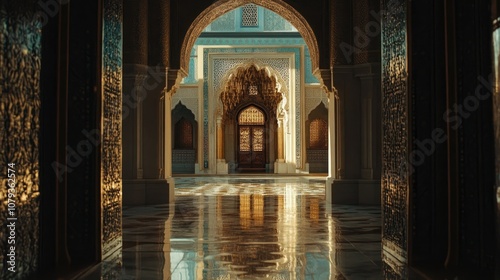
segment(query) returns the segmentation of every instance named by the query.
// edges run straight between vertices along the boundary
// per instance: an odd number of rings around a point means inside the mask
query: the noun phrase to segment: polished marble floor
[[[381,216],[380,207],[327,205],[324,200],[325,177],[278,177],[262,176],[234,177],[216,177],[176,178],[176,205],[161,205],[124,208],[123,219],[123,248],[113,260],[103,262],[80,279],[169,279],[178,280],[203,279],[399,279],[398,275],[381,258]]]

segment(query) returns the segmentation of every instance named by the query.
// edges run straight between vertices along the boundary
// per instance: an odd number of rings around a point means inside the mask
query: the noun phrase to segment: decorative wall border
[[[209,93],[213,91],[213,81],[210,81],[209,66],[211,63],[209,57],[214,57],[221,56],[221,59],[241,59],[237,64],[243,64],[247,59],[254,58],[258,60],[285,58],[290,59],[289,69],[295,71],[293,78],[291,72],[288,76],[292,79],[288,81],[289,87],[294,94],[289,103],[294,104],[293,108],[294,112],[290,112],[291,116],[291,121],[295,123],[295,127],[292,126],[290,134],[295,135],[293,141],[287,145],[292,147],[289,151],[288,158],[293,158],[296,163],[297,168],[301,168],[302,152],[301,119],[301,82],[302,80],[300,75],[303,70],[301,67],[301,58],[303,54],[303,46],[289,46],[285,48],[275,46],[253,47],[237,46],[239,47],[221,46],[198,46],[198,54],[203,53],[203,62],[198,61],[199,68],[203,68],[204,86],[203,90],[204,94],[203,109],[204,113],[203,148],[204,152],[203,156],[205,165],[215,158],[215,154],[211,156],[210,151],[215,152],[215,143],[210,143],[209,139],[210,131],[209,129],[214,130],[214,125],[208,120],[212,120],[214,110],[210,110]],[[215,164],[211,161],[211,165]],[[288,80],[284,77],[283,80]],[[209,87],[209,80],[211,83]]]

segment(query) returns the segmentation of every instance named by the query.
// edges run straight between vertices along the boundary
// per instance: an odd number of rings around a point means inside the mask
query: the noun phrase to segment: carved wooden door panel
[[[239,163],[239,168],[265,168],[265,126],[239,126],[238,165]]]

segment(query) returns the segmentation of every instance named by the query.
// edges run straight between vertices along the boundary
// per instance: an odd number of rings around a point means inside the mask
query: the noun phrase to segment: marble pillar
[[[326,199],[327,203],[332,203],[332,188],[334,180],[337,179],[337,152],[336,119],[337,105],[336,107],[337,99],[337,94],[335,89],[335,92],[328,92],[329,99],[328,106],[328,144],[328,153],[329,155],[328,160],[329,164],[328,171],[328,176],[326,182],[326,187],[325,191]]]
[[[287,173],[288,173],[288,166],[284,158],[284,143],[285,125],[283,116],[279,116],[277,120],[278,125],[277,138],[277,158],[274,165],[274,173],[280,174]]]
[[[223,125],[222,118],[220,115],[218,118],[217,116],[216,127],[217,132],[216,139],[217,143],[216,152],[217,160],[216,169],[216,173],[219,174],[228,174],[228,164],[225,159],[224,154],[224,130]]]
[[[165,203],[174,201],[173,192],[174,183],[171,176],[171,146],[171,134],[170,111],[164,108],[170,108],[171,94],[166,91],[169,87],[168,54],[168,42],[164,42],[165,34],[169,23],[160,15],[168,15],[169,7],[163,5],[161,11],[151,8],[155,1],[144,2],[136,0],[124,2],[124,35],[123,128],[123,179],[123,205],[139,205]]]

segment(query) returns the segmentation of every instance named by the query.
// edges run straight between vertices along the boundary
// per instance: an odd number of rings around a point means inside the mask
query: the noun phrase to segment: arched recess
[[[328,109],[322,101],[308,114],[308,118],[306,122],[306,147],[307,162],[309,166],[309,173],[328,173]]]
[[[198,139],[197,131],[197,123],[194,114],[181,102],[179,102],[172,111],[172,131],[171,135],[172,147],[172,173],[181,174],[191,174],[195,173],[196,154],[197,152],[196,148]]]
[[[220,0],[194,14],[198,16],[186,20],[191,24],[185,24],[181,34],[184,36],[181,46],[177,45],[176,49],[179,53],[178,69],[172,70],[172,76],[168,78],[173,89],[178,87],[182,77],[186,77],[189,71],[190,56],[194,45],[198,37],[209,24],[222,15],[241,6],[248,4],[254,4],[274,12],[282,17],[293,25],[301,35],[308,47],[311,59],[311,67],[313,73],[321,83],[321,87],[330,97],[330,92],[333,88],[333,69],[331,65],[330,57],[325,49],[325,43],[318,44],[318,38],[321,42],[332,41],[332,38],[318,37],[318,34],[326,34],[330,35],[331,26],[325,27],[307,14],[301,12],[305,9],[302,5],[288,4],[292,1],[284,0]],[[305,161],[302,155],[305,152],[303,146],[296,146],[294,137],[287,146],[291,147],[285,151],[287,157],[295,159],[287,166],[283,165],[283,173],[296,172],[297,167],[302,168]],[[215,141],[209,141],[205,138],[205,144],[209,144],[208,155],[204,163],[211,171],[214,166],[217,171],[226,164],[214,155],[217,149]],[[218,125],[222,126],[219,119],[215,125],[216,113],[213,106],[209,104],[209,125],[205,135],[220,134]],[[335,163],[335,148],[329,151],[330,162]],[[331,164],[330,178],[335,178],[336,170],[335,164]],[[296,116],[292,111],[290,115],[291,123]],[[336,147],[335,140],[331,140],[330,146]],[[288,129],[282,125],[278,125],[278,129]],[[324,9],[329,9],[330,5],[325,3]],[[301,153],[297,154],[295,148],[299,147]],[[330,68],[326,67],[325,61],[329,61]],[[285,124],[288,120],[284,118],[280,121]],[[335,127],[330,127],[329,131],[334,131]],[[334,112],[332,104],[329,111]],[[300,165],[296,164],[300,157]],[[304,128],[302,123],[299,128]],[[320,54],[323,59],[320,61]],[[334,121],[329,121],[330,125]],[[286,163],[284,158],[282,163]]]
[[[180,73],[183,77],[187,76],[189,72],[189,63],[191,51],[194,45],[196,40],[204,29],[213,21],[220,16],[232,10],[244,5],[252,3],[261,6],[278,14],[291,23],[299,32],[308,46],[310,52],[313,74],[322,82],[319,66],[319,49],[317,40],[313,30],[304,17],[296,10],[291,6],[282,0],[218,0],[206,9],[193,21],[186,34],[181,48]]]
[[[218,121],[217,145],[219,150],[223,149],[217,158],[219,162],[228,162],[229,171],[236,171],[236,165],[239,161],[238,139],[240,138],[240,131],[238,118],[241,111],[250,106],[256,107],[266,115],[265,121],[266,143],[267,148],[263,154],[265,157],[265,170],[269,171],[273,169],[272,164],[279,157],[284,162],[282,153],[278,156],[275,146],[283,147],[283,143],[277,145],[277,139],[278,121],[286,118],[287,111],[286,94],[284,93],[283,80],[276,71],[269,67],[260,67],[254,64],[254,59],[235,67],[226,74],[216,95],[218,103],[216,113],[216,117]],[[281,130],[282,135],[285,130]]]

